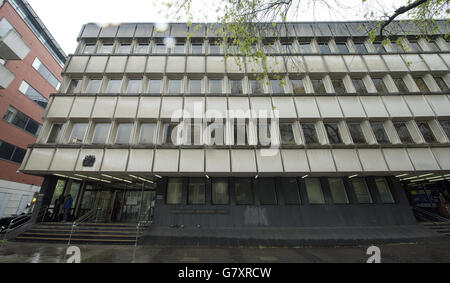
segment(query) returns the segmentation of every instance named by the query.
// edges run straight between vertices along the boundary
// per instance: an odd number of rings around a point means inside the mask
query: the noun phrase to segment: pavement
[[[257,246],[253,247],[200,247],[178,246],[162,246],[150,245],[140,246],[102,245],[77,245],[81,253],[81,263],[364,263],[371,256],[367,254],[368,245],[338,246],[328,247],[314,246],[280,247]],[[450,263],[450,238],[398,243],[389,243],[377,245],[380,249],[382,263]],[[69,246],[63,244],[43,243],[6,242],[0,244],[0,263],[64,263],[70,256],[65,255]]]

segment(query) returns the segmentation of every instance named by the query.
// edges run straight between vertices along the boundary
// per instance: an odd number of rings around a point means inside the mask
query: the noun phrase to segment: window
[[[214,44],[210,44],[209,47],[209,54],[219,54],[221,53],[220,46],[221,45]]]
[[[318,144],[318,140],[315,125],[313,124],[301,124],[305,141],[305,144]]]
[[[292,53],[296,53],[293,47],[292,43],[282,43],[281,48],[282,46],[282,52],[288,54]]]
[[[136,46],[135,50],[135,53],[138,54],[145,54],[149,53],[149,44],[147,43],[140,43]]]
[[[215,205],[222,205],[229,204],[229,203],[228,182],[226,178],[220,178],[216,179],[212,179],[212,204]]]
[[[376,52],[381,53],[386,53],[386,49],[385,48],[381,42],[373,42],[373,46],[375,47],[376,51]]]
[[[296,94],[305,94],[306,92],[304,84],[302,79],[291,79],[293,90],[295,95]]]
[[[448,138],[450,139],[450,121],[439,121],[439,122],[441,125]]]
[[[312,52],[311,44],[309,43],[299,43],[301,53],[306,54],[311,54]]]
[[[103,44],[100,49],[99,53],[106,54],[111,54],[113,51],[113,46],[115,45],[111,44]]]
[[[156,44],[154,49],[153,53],[158,54],[162,54],[166,53],[166,46],[163,44]]]
[[[382,78],[372,78],[373,82],[378,93],[379,94],[387,94],[388,92],[388,91],[385,84],[384,83]]]
[[[217,121],[213,122],[209,122],[207,128],[208,126],[209,136],[208,145],[224,145],[224,122],[222,121]]]
[[[276,94],[280,94],[285,93],[283,84],[281,80],[270,80],[271,90],[272,88],[272,93]]]
[[[121,123],[118,125],[115,143],[118,144],[129,144],[131,135],[132,134],[133,124],[134,123]]]
[[[260,80],[252,80],[254,79],[250,80],[249,81],[252,93],[253,94],[262,94],[264,93],[264,89],[262,84]]]
[[[420,46],[417,42],[414,42],[410,41],[409,44],[409,51],[412,52],[421,52],[422,50]]]
[[[342,178],[328,178],[329,186],[332,198],[334,203],[337,204],[345,204],[349,203],[345,188],[345,186]]]
[[[148,93],[155,94],[159,94],[161,91],[161,80],[159,79],[151,79],[150,81],[149,79]]]
[[[352,178],[350,180],[353,186],[354,191],[357,199],[360,204],[367,204],[372,203],[372,198],[368,189],[366,182],[364,178]]]
[[[312,84],[315,92],[320,94],[321,93],[326,93],[325,85],[324,84],[323,79],[311,79]]]
[[[89,80],[86,90],[86,93],[98,93],[100,90],[100,88],[102,80],[98,79],[91,79],[93,80]]]
[[[202,85],[202,80],[198,79],[190,79],[189,82],[189,92],[192,94],[199,94],[201,93]]]
[[[270,130],[271,124],[266,121],[265,123],[259,122],[257,126],[258,137],[259,145],[266,146],[270,145],[271,143],[271,128]]]
[[[166,203],[169,204],[181,204],[182,198],[182,179],[180,178],[170,178],[169,177],[167,186]]]
[[[308,199],[310,204],[324,204],[325,202],[322,189],[320,182],[320,179],[316,178],[306,178],[305,180],[304,178]]]
[[[245,145],[247,144],[247,140],[246,123],[244,120],[239,120],[234,122],[234,145]]]
[[[356,49],[357,54],[358,53],[365,54],[367,53],[367,49],[364,44],[363,42],[354,42],[354,45]]]
[[[209,92],[215,94],[221,94],[222,92],[222,80],[220,79],[209,79]]]
[[[424,139],[427,143],[431,143],[436,142],[436,140],[427,122],[417,122],[418,127],[424,138]]]
[[[336,94],[342,94],[346,93],[346,89],[345,87],[342,79],[332,79],[332,83]]]
[[[142,81],[141,79],[130,79],[128,82],[127,88],[126,92],[135,94],[140,93]]]
[[[12,25],[11,25],[5,17],[3,17],[0,21],[0,37],[2,37],[6,35],[11,29],[13,29]]]
[[[0,140],[0,159],[2,159],[10,161],[21,164],[23,160],[26,153],[26,150],[23,149],[10,144]]]
[[[276,205],[277,203],[276,191],[275,187],[275,183],[273,178],[260,178],[262,179],[258,179],[258,192],[259,200],[261,205]]]
[[[116,53],[121,54],[127,54],[131,53],[131,44],[129,43],[121,43]]]
[[[441,91],[445,92],[443,91],[448,91],[449,89],[449,88],[445,82],[442,77],[434,77],[435,80],[437,84],[441,90]]]
[[[76,123],[74,124],[73,125],[72,132],[69,141],[69,143],[75,144],[80,143],[82,143],[85,135],[88,124],[86,123]]]
[[[178,140],[177,130],[178,128],[178,124],[169,123],[165,123],[163,126],[163,132],[162,139],[162,143],[168,145],[172,145],[177,144]]]
[[[184,54],[185,52],[185,48],[184,44],[177,44],[173,47],[172,52],[174,54]]]
[[[141,126],[140,132],[140,136],[139,143],[142,144],[153,144],[154,142],[154,140],[156,125],[155,123],[142,123]]]
[[[299,189],[297,181],[295,178],[282,178],[281,181],[281,190],[284,200],[285,204],[292,205],[300,204]]]
[[[336,45],[339,53],[345,53],[343,54],[349,53],[349,50],[345,42],[336,42]]]
[[[278,49],[276,43],[274,42],[272,43],[266,43],[264,46],[264,48],[267,54],[276,53],[278,53]]]
[[[67,93],[79,93],[80,91],[81,84],[81,80],[77,79],[72,79],[69,84],[69,85],[67,89]]]
[[[236,203],[240,205],[249,205],[253,203],[252,187],[252,183],[251,179],[245,178],[236,178],[234,182],[234,190],[236,198]]]
[[[58,89],[60,85],[60,84],[59,80],[55,77],[45,65],[36,57],[32,65],[34,69],[36,69],[43,78],[51,85],[56,89]]]
[[[354,144],[365,144],[366,142],[366,140],[362,131],[361,126],[359,123],[348,123],[347,126],[348,124],[349,131],[352,138]]]
[[[97,123],[95,126],[94,135],[93,133],[92,143],[95,144],[105,144],[107,140],[109,132],[110,127],[110,123]]]
[[[416,84],[421,92],[428,92],[430,91],[426,84],[425,83],[422,77],[415,77],[413,78]]]
[[[440,50],[440,49],[436,42],[435,41],[431,41],[429,42],[428,42],[430,49],[435,52],[439,52]]]
[[[27,83],[28,82],[22,81],[21,86],[20,84],[19,91],[21,92],[30,99],[38,105],[43,108],[47,108],[46,107],[48,103],[48,100],[42,95]]]
[[[330,144],[342,144],[342,141],[339,132],[339,128],[337,123],[325,123],[324,125],[327,133]]]
[[[385,178],[375,178],[375,184],[381,198],[381,201],[384,203],[394,203],[394,200],[387,181]]]
[[[380,144],[388,144],[389,142],[389,140],[385,131],[384,126],[382,122],[370,122],[371,126],[377,141]]]
[[[357,94],[366,94],[368,93],[366,88],[362,79],[352,79],[353,84],[355,88]]]
[[[168,86],[168,93],[171,94],[180,94],[181,92],[181,84],[182,80],[178,79],[169,79]]]
[[[107,86],[106,93],[119,93],[121,88],[122,80],[120,79],[110,79]]]
[[[242,94],[243,92],[242,85],[242,81],[239,79],[230,79],[229,81],[231,94]]]
[[[402,143],[413,143],[413,141],[405,123],[401,122],[396,122],[398,123],[394,123],[394,126]]]
[[[202,54],[203,50],[202,52],[202,44],[192,44],[191,47],[191,54]]]
[[[202,137],[201,139],[202,131],[202,124],[200,123],[192,123],[188,122],[185,127],[190,129],[190,131],[188,131],[189,136],[188,139],[188,145],[201,145],[202,143]]]
[[[284,145],[294,145],[296,144],[292,126],[294,125],[291,123],[280,123],[279,126],[281,139],[281,143]]]
[[[409,92],[409,91],[403,79],[401,78],[393,78],[393,80],[398,89],[400,93],[405,93]]]
[[[189,182],[188,191],[188,204],[205,204],[205,180],[200,178],[190,178]]]
[[[11,106],[9,106],[3,118],[3,120],[24,130],[29,133],[33,135],[38,136],[42,127],[39,123],[28,117],[28,116]]]
[[[57,123],[59,124],[53,124],[49,135],[47,141],[47,143],[59,143],[64,127],[64,124]]]
[[[330,54],[331,52],[331,51],[327,42],[320,42],[318,43],[319,49],[321,54]]]
[[[91,54],[95,53],[96,47],[96,45],[94,44],[86,44],[83,51],[83,54]]]

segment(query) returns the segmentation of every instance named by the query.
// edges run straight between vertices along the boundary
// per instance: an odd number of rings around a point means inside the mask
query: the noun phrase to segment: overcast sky
[[[100,23],[143,22],[157,22],[174,21],[174,19],[166,19],[163,15],[158,13],[161,8],[162,0],[46,0],[27,0],[54,37],[66,53],[70,54],[74,52],[77,45],[76,38],[83,24],[91,22]],[[353,20],[362,19],[361,12],[361,0],[341,0],[347,7],[340,12],[328,12],[325,7],[319,6],[314,9],[305,5],[300,14],[295,20],[300,21],[327,20]],[[196,15],[204,21],[214,21],[216,16],[214,5],[220,5],[220,0],[194,0],[193,10],[201,11]],[[406,1],[400,0],[395,1],[387,0],[373,0],[375,8],[384,7],[390,8],[395,5]]]

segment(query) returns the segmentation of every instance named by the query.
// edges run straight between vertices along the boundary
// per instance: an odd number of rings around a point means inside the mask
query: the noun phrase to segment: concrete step
[[[135,243],[135,239],[109,239],[89,238],[72,238],[70,243],[82,243],[105,244],[133,244]],[[16,241],[33,242],[66,242],[70,239],[67,237],[66,239],[65,237],[61,238],[53,237],[27,237],[19,236],[15,238]]]

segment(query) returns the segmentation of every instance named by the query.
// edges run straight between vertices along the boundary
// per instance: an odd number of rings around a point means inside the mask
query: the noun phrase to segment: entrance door
[[[96,217],[96,221],[99,222],[110,222],[111,218],[112,208],[113,196],[114,192],[112,191],[99,191],[98,198],[98,206],[99,210]]]
[[[149,217],[151,202],[153,199],[156,191],[145,190],[143,191],[124,191],[124,197],[122,203],[122,208],[120,218],[120,222],[136,222],[149,219]]]

